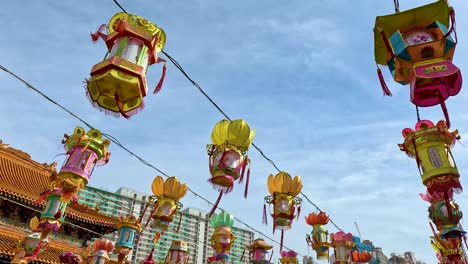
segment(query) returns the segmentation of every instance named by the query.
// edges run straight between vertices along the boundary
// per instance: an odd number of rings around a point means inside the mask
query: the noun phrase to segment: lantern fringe
[[[216,210],[223,195],[223,191],[221,191],[216,201],[208,215],[208,217],[211,217]]]
[[[250,173],[250,167],[247,171],[246,181],[244,193],[244,198],[247,198],[248,192],[249,183]]]
[[[264,203],[263,211],[263,215],[262,222],[264,225],[267,225],[267,215],[266,204]]]
[[[86,79],[84,87],[86,94],[86,96],[93,107],[97,109],[107,115],[112,116],[116,118],[120,118],[121,114],[118,112],[112,111],[101,107],[98,103],[93,100],[87,88],[87,84],[88,80]]]
[[[103,24],[99,26],[98,30],[94,33],[90,33],[91,38],[93,43],[96,43],[100,37],[103,41],[106,41],[107,37],[107,35],[101,32],[108,26],[105,24]]]
[[[162,72],[162,74],[158,83],[153,92],[153,94],[154,94],[158,93],[161,89],[165,78],[166,73],[166,69],[167,67],[165,62],[163,65]]]
[[[219,192],[222,192],[226,194],[231,192],[233,190],[233,186],[226,187],[222,186],[221,186],[217,184],[212,181],[213,178],[211,178],[207,181],[210,182],[213,188]]]
[[[248,162],[248,157],[246,156],[243,164],[241,170],[239,181],[240,184],[244,183],[243,182],[245,170]]]
[[[383,76],[382,72],[380,68],[377,68],[377,72],[378,76],[382,89],[384,96],[392,96],[392,94],[385,82],[385,80]]]

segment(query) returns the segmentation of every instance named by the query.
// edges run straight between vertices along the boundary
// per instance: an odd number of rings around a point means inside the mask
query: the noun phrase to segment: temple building
[[[39,217],[45,206],[45,201],[36,203],[41,193],[48,187],[52,179],[57,175],[55,162],[51,164],[42,164],[35,161],[26,153],[8,146],[0,141],[0,263],[10,263],[18,249],[19,242],[30,232],[29,223],[32,218]],[[77,255],[84,255],[94,240],[107,234],[111,237],[116,230],[114,226],[119,219],[100,213],[98,208],[76,203],[72,203],[66,208],[65,221],[57,232],[49,234],[49,244],[47,248],[37,255],[36,259],[29,262],[36,263],[48,263],[52,264],[59,263],[59,255],[65,252],[71,252]]]

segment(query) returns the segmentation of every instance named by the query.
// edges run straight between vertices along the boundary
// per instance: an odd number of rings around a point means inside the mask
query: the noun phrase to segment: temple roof
[[[10,147],[6,144],[3,144],[0,139],[0,196],[17,201],[27,206],[45,208],[45,200],[40,205],[36,205],[35,202],[44,190],[49,187],[50,179],[56,175],[56,163],[48,164],[42,164],[31,159],[30,155],[21,151]],[[118,219],[101,214],[96,209],[75,203],[67,206],[66,217],[81,222],[94,225],[108,227],[113,227]]]

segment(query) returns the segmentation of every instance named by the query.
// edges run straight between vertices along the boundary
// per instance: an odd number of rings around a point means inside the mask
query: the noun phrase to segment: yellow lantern
[[[296,216],[296,206],[297,208],[297,217],[300,213],[300,205],[303,201],[298,197],[296,197],[301,191],[303,187],[300,176],[295,176],[294,179],[286,172],[280,172],[274,176],[269,174],[268,181],[268,189],[271,195],[265,197],[265,202],[273,205],[273,212],[272,216],[274,221],[273,226],[273,231],[276,229],[281,230],[281,251],[282,249],[282,243],[284,234],[284,230],[290,229],[293,220]],[[266,205],[264,205],[264,221],[266,224]]]
[[[98,31],[92,35],[93,41],[97,41],[100,37],[105,41],[108,49],[105,59],[101,62],[93,66],[91,73],[91,77],[87,82],[87,94],[93,105],[104,111],[117,117],[121,115],[127,118],[139,112],[144,106],[143,97],[145,97],[147,92],[146,72],[149,65],[164,61],[158,57],[158,53],[163,49],[166,39],[165,32],[155,24],[137,15],[121,12],[114,15],[107,26],[108,31],[108,35],[101,32],[107,27],[103,24]],[[164,65],[161,79],[154,91],[154,94],[160,90],[165,73],[165,65]]]
[[[152,201],[155,206],[151,214],[154,220],[152,225],[162,232],[161,233],[165,231],[173,220],[174,215],[183,207],[183,204],[178,201],[185,196],[188,189],[187,184],[181,184],[177,177],[173,176],[166,179],[166,182],[161,176],[157,176],[153,181],[151,186],[153,194],[155,195]],[[181,220],[182,214],[180,214],[179,225]],[[156,234],[157,238],[160,234]]]
[[[402,131],[405,140],[403,144],[399,144],[400,149],[405,152],[411,157],[415,158],[419,169],[421,173],[422,181],[427,188],[428,194],[443,194],[448,195],[447,191],[453,191],[458,194],[462,189],[459,179],[459,173],[455,163],[451,152],[451,148],[460,137],[457,130],[450,131],[445,121],[439,121],[435,126],[430,120],[421,120],[416,125],[416,130],[407,128]]]

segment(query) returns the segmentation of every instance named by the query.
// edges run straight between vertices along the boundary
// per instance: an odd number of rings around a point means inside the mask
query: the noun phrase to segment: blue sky
[[[166,51],[178,60],[193,79],[234,119],[243,118],[256,130],[255,142],[283,170],[302,177],[305,193],[344,230],[356,233],[353,222],[358,222],[363,238],[371,240],[388,255],[392,252],[414,251],[417,257],[429,263],[437,263],[428,238],[431,234],[427,216],[427,204],[417,195],[424,190],[414,161],[398,150],[397,144],[402,142],[401,129],[413,126],[416,120],[414,106],[410,103],[408,88],[393,83],[387,69],[383,69],[388,84],[394,95],[390,98],[382,96],[373,56],[373,29],[375,16],[393,13],[393,1],[341,1],[335,0],[274,2],[265,0],[245,1],[186,0],[182,1],[120,1],[128,11],[142,16],[158,24],[167,32]],[[205,147],[210,141],[211,128],[223,117],[172,65],[168,64],[167,76],[161,93],[145,97],[146,110],[129,120],[117,119],[105,115],[92,107],[85,95],[82,81],[89,76],[90,68],[102,59],[106,51],[103,43],[92,44],[89,34],[120,10],[110,1],[28,1],[6,1],[0,11],[3,20],[0,63],[16,73],[104,132],[112,135],[129,148],[170,175],[176,175],[194,190],[214,201],[218,194],[207,182],[209,175]],[[2,100],[0,106],[1,140],[27,152],[37,161],[50,163],[63,150],[60,143],[63,133],[71,133],[75,127],[82,124],[2,71],[0,77]],[[271,235],[271,227],[261,225],[263,197],[268,194],[266,183],[268,174],[275,173],[274,168],[251,148],[252,170],[249,199],[243,200],[243,186],[239,186],[221,201],[221,206],[251,225]],[[113,191],[122,186],[150,193],[150,183],[157,173],[113,144],[110,164],[95,170],[90,185]],[[460,0],[452,0],[451,4],[456,8],[459,41],[454,62],[463,72],[468,66],[463,58],[468,57],[468,19],[463,12],[468,9],[468,4]],[[312,229],[303,222],[303,216],[316,210],[309,204],[304,202],[302,217],[285,236],[285,244],[303,254],[310,254],[304,239]],[[465,108],[468,98],[463,89],[458,96],[447,101],[453,127],[460,130],[463,139],[468,128]],[[468,150],[458,143],[453,152],[460,170],[462,185],[467,186],[465,174]],[[161,65],[153,65],[147,73],[150,90],[158,82],[161,70]],[[182,203],[208,211],[210,206],[189,193]],[[439,107],[421,110],[421,117],[435,121],[443,117]],[[403,10],[430,2],[419,0],[408,3],[403,0],[399,9]],[[454,197],[463,209],[468,207],[468,198],[464,194]],[[279,232],[273,236],[279,241]]]

